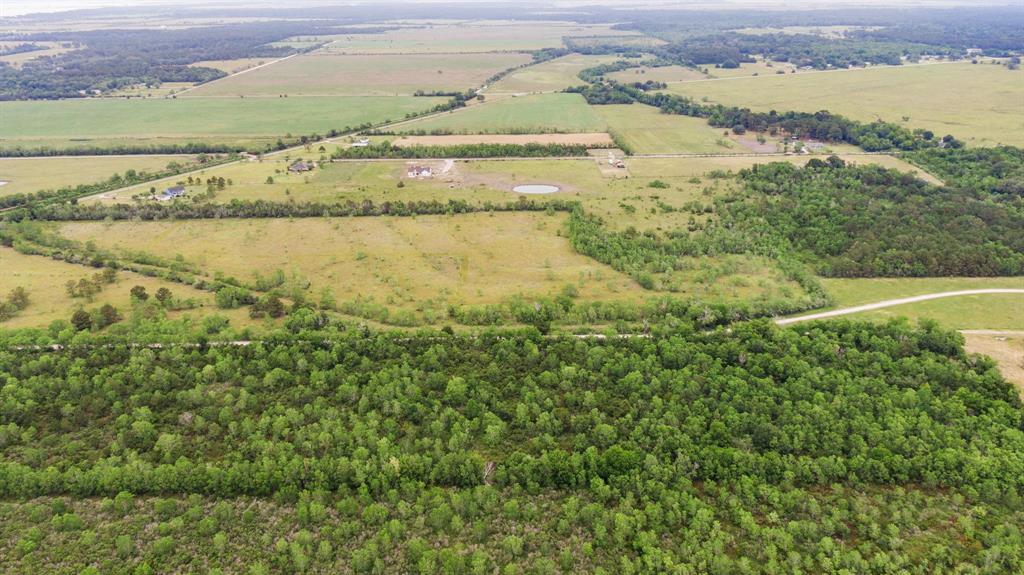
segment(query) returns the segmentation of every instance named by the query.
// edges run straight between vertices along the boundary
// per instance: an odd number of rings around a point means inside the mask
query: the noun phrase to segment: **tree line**
[[[400,146],[385,141],[363,147],[340,148],[332,154],[332,159],[382,159],[472,158],[533,157],[542,157],[587,156],[589,147],[583,144],[528,143],[524,144],[465,144]]]

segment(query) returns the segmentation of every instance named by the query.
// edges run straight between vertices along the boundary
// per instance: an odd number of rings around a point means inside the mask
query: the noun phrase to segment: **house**
[[[367,138],[362,138],[352,144],[352,147],[368,147],[370,143],[369,139]]]
[[[433,176],[432,168],[428,166],[422,166],[414,165],[409,167],[406,175],[410,178],[428,178]]]
[[[313,164],[298,160],[289,166],[288,171],[294,173],[298,173],[305,172],[313,170]]]
[[[185,190],[184,186],[176,185],[165,190],[153,198],[159,201],[168,201],[185,195]]]

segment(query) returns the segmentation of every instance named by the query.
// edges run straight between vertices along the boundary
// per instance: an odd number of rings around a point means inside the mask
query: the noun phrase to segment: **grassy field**
[[[62,146],[115,144],[153,144],[198,141],[238,142],[273,141],[286,134],[308,134],[389,119],[401,119],[406,113],[419,111],[444,101],[438,98],[388,97],[307,97],[303,98],[197,99],[86,99],[76,100],[0,102],[0,147],[9,148],[41,145]]]
[[[608,74],[607,78],[623,83],[653,81],[669,83],[674,82],[698,80],[710,77],[700,71],[688,67],[672,65],[672,66],[650,67],[646,66],[619,71]]]
[[[201,67],[205,67],[217,69],[229,74],[236,73],[271,61],[276,58],[239,58],[241,59],[219,60],[212,60],[195,62],[190,66]]]
[[[592,56],[577,54],[570,55],[558,58],[522,69],[511,74],[487,89],[487,94],[524,93],[535,92],[556,91],[583,84],[577,75],[582,69],[618,60],[616,56]]]
[[[0,159],[0,182],[7,182],[0,186],[0,196],[18,193],[26,193],[72,185],[93,183],[105,180],[116,173],[123,173],[128,170],[155,172],[164,168],[172,161],[185,164],[194,159],[188,156],[135,156],[133,157],[67,157],[45,158],[8,158]]]
[[[971,353],[979,353],[989,356],[997,362],[1000,370],[1006,379],[1017,386],[1023,400],[1024,398],[1024,331],[1002,333],[965,333],[965,350]]]
[[[595,110],[578,94],[555,93],[531,95],[488,102],[451,113],[410,123],[401,127],[403,132],[445,130],[455,133],[500,133],[512,131],[521,133],[553,131],[572,132],[596,132],[605,131],[607,124]]]
[[[497,303],[517,294],[535,295],[554,294],[571,282],[585,299],[636,298],[645,292],[630,279],[573,251],[567,239],[558,235],[565,215],[548,216],[537,212],[448,216],[337,218],[115,223],[67,223],[60,228],[65,236],[109,248],[138,250],[170,256],[179,255],[209,271],[216,271],[251,281],[253,272],[268,274],[278,269],[309,281],[311,295],[329,288],[340,303],[367,297],[389,307],[418,311],[446,309],[447,305]]]
[[[310,95],[411,95],[418,90],[429,91],[463,91],[481,86],[485,80],[498,72],[531,61],[529,55],[518,53],[496,54],[476,54],[360,55],[344,55],[317,53],[292,58],[243,74],[201,86],[189,92],[186,97],[243,96]]]
[[[755,76],[764,76],[777,75],[780,70],[787,74],[796,73],[800,73],[793,64],[782,62],[773,62],[760,59],[754,62],[741,63],[738,68],[718,68],[707,65],[699,67],[703,70],[712,78],[729,78]]]
[[[722,136],[722,131],[710,127],[705,119],[678,115],[662,114],[657,108],[640,104],[632,105],[604,105],[593,107],[607,123],[610,132],[614,134],[635,153],[644,154],[671,153],[738,153],[747,151]]]
[[[66,293],[65,284],[68,280],[76,281],[82,278],[91,277],[97,270],[91,267],[67,263],[40,256],[23,255],[10,248],[0,247],[0,297],[5,297],[8,292],[16,287],[24,287],[28,292],[30,301],[28,307],[11,320],[0,324],[0,328],[43,327],[55,320],[68,320],[74,312],[81,307],[91,310],[108,303],[116,307],[124,317],[129,317],[132,307],[129,290],[136,285],[143,285],[151,296],[161,287],[169,288],[177,299],[195,299],[202,307],[190,310],[168,313],[169,317],[187,317],[198,318],[215,312],[229,318],[233,327],[253,324],[245,310],[219,310],[214,306],[212,293],[197,290],[187,286],[124,271],[119,271],[116,283],[107,286],[90,302],[83,298],[72,298]]]
[[[955,63],[948,64],[914,65],[798,74],[729,80],[682,83],[670,86],[675,93],[729,105],[746,106],[756,110],[795,110],[812,112],[824,109],[863,121],[883,120],[905,124],[910,127],[929,129],[939,135],[952,134],[971,145],[1024,144],[1024,117],[1021,113],[1021,103],[1024,99],[1024,70],[1010,71],[1004,65]]]
[[[323,50],[347,53],[445,53],[468,52],[520,51],[534,50],[563,46],[562,38],[568,36],[615,35],[632,35],[636,33],[614,30],[608,25],[588,25],[565,22],[514,22],[476,22],[452,24],[428,25],[398,29],[376,34],[341,35],[325,46]]]
[[[1024,324],[1024,296],[1016,294],[987,294],[981,295],[960,296],[920,302],[854,314],[842,317],[884,320],[902,316],[915,320],[921,318],[932,318],[949,328],[962,329],[1021,329]],[[1009,278],[907,278],[823,279],[822,282],[829,293],[835,297],[838,307],[854,306],[884,300],[947,291],[990,288],[1024,288],[1024,277]]]
[[[47,41],[27,42],[42,47],[45,49],[0,56],[0,62],[4,62],[14,67],[19,67],[29,61],[39,58],[56,56],[73,50],[73,48],[67,48],[63,47],[61,42]],[[19,42],[0,42],[0,47],[12,47],[26,42],[17,41]]]

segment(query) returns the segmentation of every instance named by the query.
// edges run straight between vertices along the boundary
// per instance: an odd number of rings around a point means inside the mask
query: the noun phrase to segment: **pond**
[[[525,185],[520,185],[513,188],[514,192],[525,194],[548,194],[557,192],[561,189],[558,186],[542,184],[529,184]]]

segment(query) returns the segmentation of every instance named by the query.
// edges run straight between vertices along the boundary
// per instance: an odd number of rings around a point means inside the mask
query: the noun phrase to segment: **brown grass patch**
[[[964,333],[965,341],[965,348],[968,352],[987,355],[996,361],[1004,378],[1017,387],[1023,399],[1024,397],[1024,332]]]

